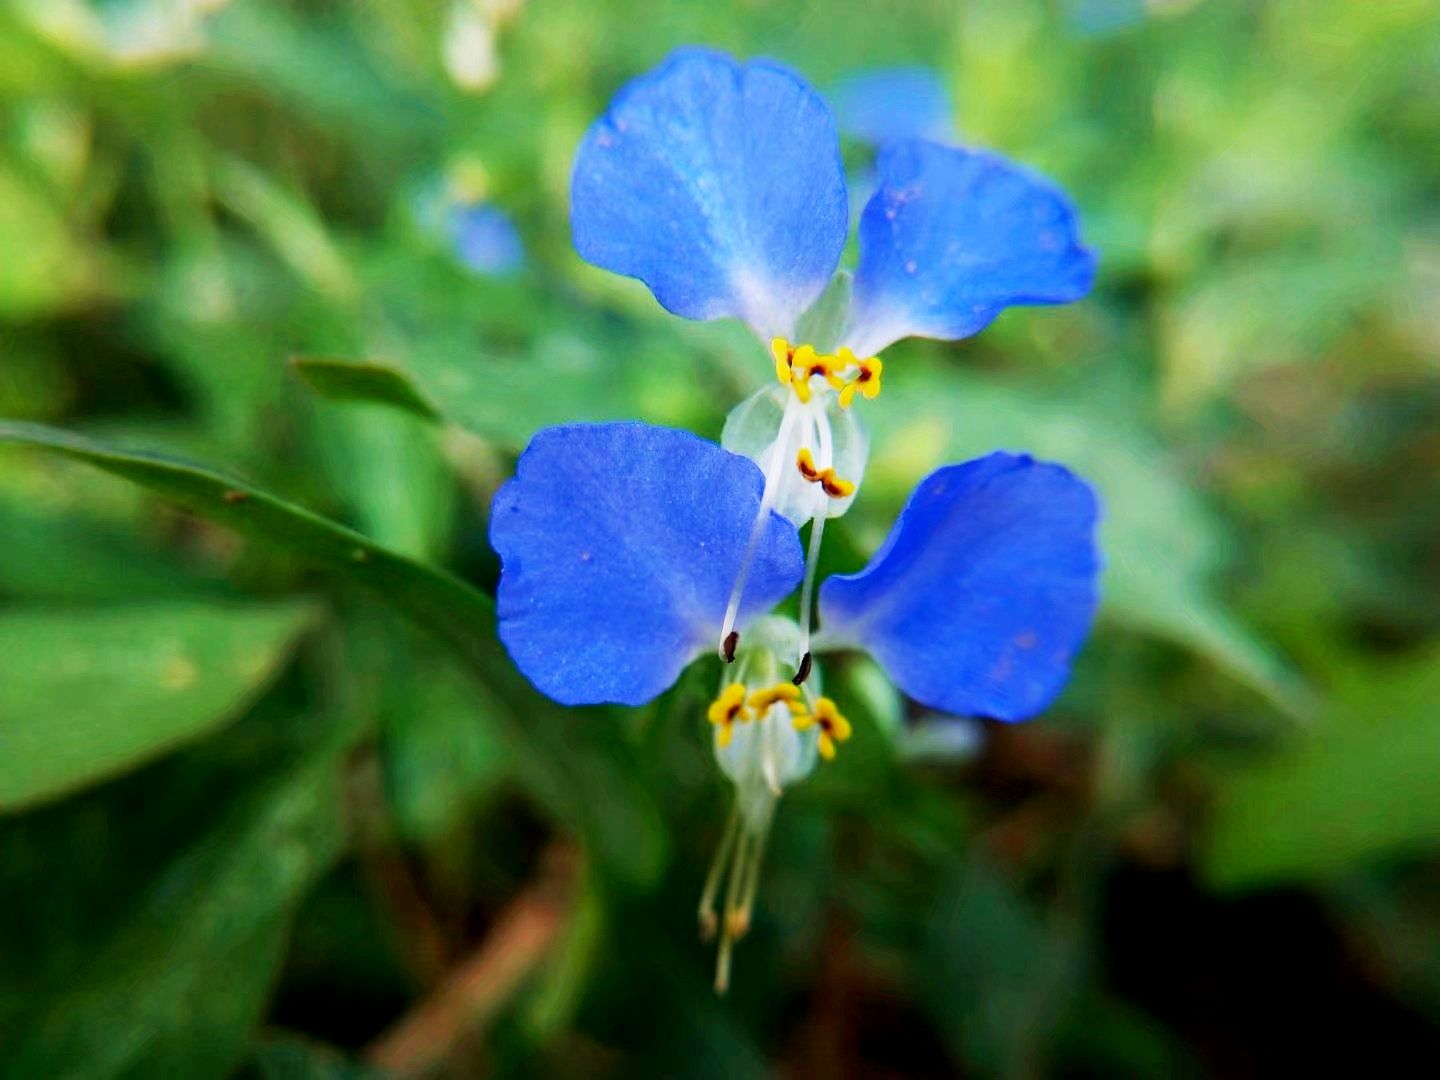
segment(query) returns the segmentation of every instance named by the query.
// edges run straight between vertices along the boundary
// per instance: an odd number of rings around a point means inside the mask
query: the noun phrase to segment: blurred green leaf
[[[307,385],[322,396],[336,400],[369,402],[389,405],[409,412],[423,419],[436,420],[440,415],[407,373],[395,367],[377,362],[321,358],[296,357],[291,360],[292,367]]]
[[[497,667],[507,662],[493,633],[494,618],[491,600],[455,577],[404,558],[350,530],[238,480],[173,457],[118,449],[78,435],[38,425],[0,421],[0,440],[50,451],[87,463],[146,487],[187,509],[250,536],[281,547],[306,560],[375,590],[427,627],[463,649],[469,657]]]
[[[263,776],[207,830],[165,868],[124,924],[89,953],[65,985],[35,988],[27,1013],[5,1040],[5,1067],[9,1075],[86,1078],[145,1075],[202,1076],[226,1074],[242,1057],[249,1034],[259,1017],[281,959],[289,918],[297,901],[336,857],[343,843],[336,756],[344,741],[328,738],[287,771]]]
[[[26,492],[0,491],[0,592],[26,600],[77,602],[126,600],[139,596],[150,598],[217,589],[217,582],[192,575],[114,521],[91,512],[91,508],[82,505],[38,506],[26,498]]]
[[[329,236],[325,227],[312,208],[297,195],[280,187],[263,172],[238,159],[227,159],[216,167],[216,194],[229,209],[251,224],[277,255],[305,282],[320,292],[338,300],[353,299],[358,293],[358,283],[350,267]]]
[[[11,810],[55,797],[150,759],[229,720],[270,679],[301,632],[313,621],[317,609],[309,603],[253,604],[173,601],[164,603],[111,609],[62,611],[13,609],[0,613],[0,763],[0,810]]]
[[[920,996],[958,1058],[987,1075],[1017,1076],[1046,1074],[1051,1037],[1082,985],[1084,956],[1076,925],[1045,918],[998,872],[973,857],[956,864],[933,910],[924,948],[916,962]]]
[[[1206,877],[1217,888],[1238,889],[1326,877],[1390,855],[1440,847],[1440,801],[1435,796],[1440,767],[1440,656],[1434,650],[1418,658],[1337,673],[1331,704],[1316,727],[1262,763],[1238,767],[1219,778],[1201,863]]]
[[[320,450],[319,460],[332,487],[342,496],[347,511],[366,535],[399,553],[421,560],[440,558],[449,550],[460,502],[456,479],[442,446],[443,430],[411,413],[384,405],[322,405],[314,427]]]
[[[0,158],[0,314],[8,318],[32,317],[55,313],[97,296],[102,290],[103,275],[96,252],[73,237],[61,210],[51,202],[48,193]]]
[[[491,599],[444,571],[414,562],[308,511],[201,466],[161,455],[117,449],[77,435],[33,424],[0,421],[0,440],[63,454],[135,482],[200,515],[277,546],[366,587],[450,645],[484,681],[484,690],[503,705],[495,715],[506,723],[506,737],[517,752],[517,768],[523,783],[563,824],[587,837],[612,873],[632,882],[653,880],[663,864],[667,847],[658,807],[629,761],[630,751],[590,715],[553,706],[533,691],[513,666],[495,634],[495,618]]]

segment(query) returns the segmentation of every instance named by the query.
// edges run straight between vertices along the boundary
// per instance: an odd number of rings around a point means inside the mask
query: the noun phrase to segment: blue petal
[[[999,453],[935,471],[919,484],[883,547],[860,574],[828,578],[819,592],[821,621],[826,639],[867,649],[903,691],[928,706],[953,713],[1020,721],[1044,709],[1067,680],[1070,661],[1088,632],[1098,603],[1097,499],[1088,485],[1065,468],[1019,455]]]
[[[831,95],[843,132],[878,146],[901,140],[916,138],[944,141],[952,137],[952,117],[948,90],[934,71],[922,66],[869,71],[846,78],[836,85]]]
[[[466,266],[480,274],[501,275],[515,272],[524,265],[525,257],[523,243],[511,219],[497,206],[482,204],[456,205],[450,212],[450,232],[457,256]]]
[[[643,280],[666,309],[689,319],[742,318],[763,337],[790,335],[795,318],[821,293],[838,264],[848,228],[848,206],[836,131],[827,106],[811,87],[787,69],[763,60],[741,65],[721,52],[682,48],[657,69],[627,84],[582,141],[572,176],[571,207],[574,242],[581,256],[597,266]]]
[[[634,422],[552,427],[538,432],[518,461],[516,476],[498,491],[491,508],[490,540],[503,562],[497,597],[500,636],[520,670],[544,693],[563,704],[642,704],[664,691],[699,652],[715,647],[730,592],[761,500],[763,478],[757,466],[691,434]],[[772,512],[756,553],[740,615],[741,624],[765,612],[796,588],[804,569],[796,528]]]
[[[878,163],[880,186],[862,213],[860,228],[860,258],[854,281],[854,305],[848,342],[859,355],[872,354],[906,335],[955,340],[976,333],[1010,305],[1065,303],[1086,295],[1094,280],[1095,256],[1080,244],[1075,213],[1067,197],[1057,187],[993,154],[913,140],[892,145],[881,151]]]

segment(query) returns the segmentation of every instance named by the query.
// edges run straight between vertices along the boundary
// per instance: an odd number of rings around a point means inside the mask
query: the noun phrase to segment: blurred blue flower
[[[848,76],[834,86],[831,93],[842,132],[876,146],[907,139],[925,139],[943,143],[953,141],[955,134],[948,90],[936,72],[929,68],[916,66],[871,70]]]
[[[443,175],[431,175],[421,182],[408,199],[408,209],[419,229],[433,241],[443,245],[462,265],[482,276],[505,276],[522,270],[526,263],[526,251],[520,234],[509,214],[487,197],[490,181],[482,165],[471,159],[461,159],[451,164]]]
[[[665,309],[690,319],[740,318],[765,341],[792,338],[800,316],[820,296],[840,263],[848,226],[847,196],[835,125],[825,101],[794,72],[768,60],[739,63],[719,52],[686,47],[623,88],[581,143],[572,175],[571,205],[575,245],[582,257],[600,267],[643,280]],[[1060,189],[995,155],[913,141],[892,142],[879,167],[880,184],[862,219],[855,294],[870,298],[846,319],[835,343],[863,358],[908,335],[953,338],[976,332],[1008,305],[1065,303],[1082,297],[1092,285],[1095,258],[1080,242],[1074,210]]]
[[[762,476],[754,463],[685,432],[626,422],[549,428],[536,435],[491,507],[491,540],[503,563],[497,597],[501,637],[520,669],[541,691],[564,704],[642,704],[667,689],[714,636],[761,496]],[[935,471],[918,485],[881,549],[860,573],[830,577],[820,588],[817,651],[860,648],[872,654],[901,690],[927,706],[953,713],[1021,721],[1044,709],[1059,691],[1096,610],[1099,561],[1096,545],[1097,499],[1088,485],[1063,467],[1015,454],[998,453]],[[798,531],[773,511],[760,540],[738,625],[747,625],[794,591],[802,572]],[[793,670],[802,656],[781,657]]]
[[[517,272],[525,266],[525,249],[519,233],[510,217],[496,205],[486,203],[453,205],[449,211],[448,231],[456,254],[464,265],[479,274],[499,276]]]

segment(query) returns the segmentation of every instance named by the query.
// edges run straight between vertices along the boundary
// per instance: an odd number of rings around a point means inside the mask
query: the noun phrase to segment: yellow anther
[[[806,711],[802,699],[802,692],[799,687],[787,682],[760,689],[750,694],[748,705],[756,716],[762,716],[774,703],[783,702],[794,716],[803,715]]]
[[[853,366],[857,369],[856,374],[845,383],[839,394],[839,402],[842,408],[849,408],[857,391],[867,399],[872,400],[880,394],[883,363],[879,356],[858,360],[846,349],[841,349],[839,356],[847,362],[847,366]]]
[[[855,484],[837,476],[832,468],[819,469],[815,464],[812,453],[808,448],[802,447],[797,454],[797,469],[805,480],[814,483],[820,483],[826,494],[833,498],[847,498],[855,492]]]
[[[797,454],[797,467],[803,478],[810,482],[820,482],[824,473],[816,467],[812,454],[809,448],[802,447]]]
[[[808,403],[811,396],[810,378],[812,374],[823,373],[827,370],[826,366],[827,358],[817,354],[813,347],[807,344],[799,346],[793,350],[790,363],[791,371],[790,384],[796,395],[802,403]]]
[[[792,363],[794,355],[794,350],[786,338],[773,338],[770,344],[770,349],[775,362],[775,370],[778,382],[783,385],[790,386],[792,379]]]
[[[836,356],[817,353],[813,346],[806,344],[794,346],[786,339],[776,337],[770,343],[770,350],[775,363],[776,378],[781,384],[791,387],[802,403],[808,403],[812,395],[811,378],[820,376],[832,389],[841,390],[845,385],[839,374],[846,365]]]
[[[742,683],[733,683],[726,687],[708,709],[707,716],[710,723],[716,726],[716,745],[722,749],[728,746],[731,740],[735,723],[749,721],[753,716],[745,704],[746,688]]]
[[[818,749],[821,756],[828,761],[835,757],[837,744],[848,740],[852,733],[852,725],[838,710],[833,700],[821,696],[816,702],[814,712],[796,716],[792,722],[795,729],[800,731],[819,726]]]

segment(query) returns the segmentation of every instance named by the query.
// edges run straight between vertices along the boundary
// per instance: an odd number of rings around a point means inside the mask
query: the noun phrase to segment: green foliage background
[[[391,0],[9,0],[0,18],[0,1072],[19,1077],[476,1075],[1225,1075],[1408,1062],[1440,1048],[1440,16],[1432,0],[1090,0],[869,3]],[[1005,446],[1064,461],[1094,480],[1107,501],[1105,611],[1071,686],[1047,716],[1021,727],[938,722],[898,700],[864,662],[829,673],[857,733],[837,762],[785,798],[732,995],[717,1000],[692,913],[728,796],[710,758],[702,705],[717,673],[704,665],[645,710],[560,710],[530,690],[494,639],[485,507],[533,430],[564,419],[636,416],[717,436],[726,411],[766,378],[767,361],[736,326],[680,324],[636,285],[585,267],[569,248],[565,190],[577,138],[620,83],[687,41],[788,60],[823,88],[848,72],[900,63],[933,65],[952,90],[959,136],[1040,168],[1074,192],[1103,270],[1095,297],[1066,309],[1017,311],[958,347],[909,342],[887,353],[887,391],[865,407],[876,451],[856,510],[827,534],[826,562],[851,570],[878,544],[912,483],[936,464]],[[441,177],[484,175],[488,196],[515,216],[530,255],[518,276],[489,279],[466,270],[415,207]],[[492,26],[499,68],[483,91],[461,87],[443,62],[461,11]]]

